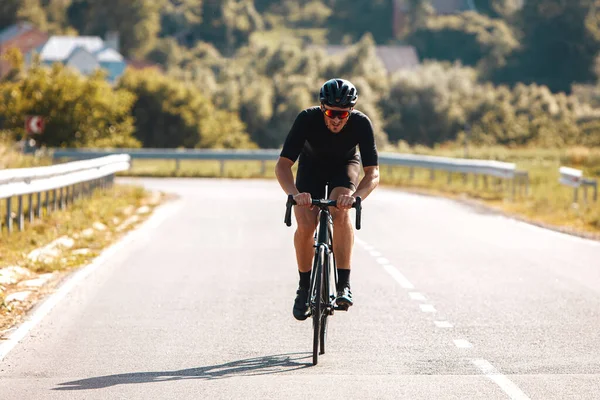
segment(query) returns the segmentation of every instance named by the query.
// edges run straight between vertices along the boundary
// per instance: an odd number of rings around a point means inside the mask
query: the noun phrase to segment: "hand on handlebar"
[[[293,198],[297,206],[306,207],[313,209],[312,200],[310,193],[300,193],[294,196],[293,197]]]
[[[351,195],[345,194],[341,194],[337,199],[337,208],[339,209],[346,210],[351,209],[353,205],[355,202],[355,197]]]

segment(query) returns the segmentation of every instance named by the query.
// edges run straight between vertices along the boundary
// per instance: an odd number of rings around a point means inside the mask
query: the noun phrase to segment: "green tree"
[[[216,109],[209,98],[204,97],[197,89],[182,82],[173,80],[153,70],[128,71],[121,80],[120,87],[136,94],[136,101],[133,108],[136,130],[135,134],[145,147],[173,148],[184,147],[188,148],[201,147],[239,147],[250,148],[255,147],[244,130],[244,126],[235,114]]]
[[[4,0],[0,2],[0,30],[16,22],[18,17],[17,16],[18,12],[20,8],[21,2],[20,0]]]
[[[123,90],[114,90],[106,81],[104,75],[100,72],[88,78],[70,70],[59,64],[55,64],[51,69],[39,66],[32,67],[22,79],[3,82],[0,86],[0,117],[4,122],[3,126],[23,136],[26,115],[42,115],[46,122],[44,133],[35,138],[39,144],[54,147],[136,147],[140,144],[132,137],[133,129],[133,120],[129,113],[135,97],[130,92]]]
[[[202,13],[203,19],[202,23],[196,26],[191,33],[193,40],[200,40],[212,43],[224,54],[231,56],[236,49],[248,43],[248,39],[251,33],[264,28],[264,22],[260,14],[255,10],[253,0],[203,0]]]
[[[460,61],[463,65],[477,66],[484,76],[492,75],[493,71],[504,66],[509,55],[518,48],[518,42],[509,26],[502,20],[489,18],[484,15],[473,12],[467,12],[457,15],[430,17],[424,26],[420,27],[407,38],[408,42],[416,47],[420,57],[424,59],[433,59],[441,61]]]
[[[516,15],[517,25],[522,32],[522,50],[515,53],[506,67],[495,75],[496,82],[505,82],[513,84],[517,82],[534,83],[547,86],[554,92],[570,92],[572,83],[592,82],[595,78],[593,69],[595,57],[600,50],[600,38],[599,19],[597,14],[600,3],[596,0],[538,0],[536,1],[527,1],[523,7]]]
[[[488,15],[489,17],[496,18],[505,18],[509,17],[515,13],[516,11],[520,9],[524,1],[522,0],[473,0],[477,12]]]
[[[202,19],[202,0],[165,0],[164,4],[160,11],[161,23],[160,37],[173,37],[180,43],[185,44],[191,47],[193,43],[190,36],[195,26],[201,23]]]
[[[340,43],[344,41],[356,42],[367,33],[371,33],[377,43],[385,43],[393,38],[393,6],[392,1],[386,0],[354,0],[350,3],[343,0],[330,0],[332,13],[328,21],[329,35],[330,43]]]
[[[118,31],[120,36],[120,52],[128,57],[141,58],[153,47],[160,28],[159,13],[160,4],[152,0],[74,0],[68,11],[70,21],[77,30],[86,34],[98,35],[104,37],[108,31]]]

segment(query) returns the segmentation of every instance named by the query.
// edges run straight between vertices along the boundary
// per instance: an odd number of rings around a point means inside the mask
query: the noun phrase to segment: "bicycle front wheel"
[[[323,273],[325,265],[325,258],[324,249],[321,247],[318,251],[315,266],[316,267],[313,288],[313,296],[311,296],[311,302],[313,325],[313,365],[318,364],[319,347],[321,336],[324,310],[323,293]]]

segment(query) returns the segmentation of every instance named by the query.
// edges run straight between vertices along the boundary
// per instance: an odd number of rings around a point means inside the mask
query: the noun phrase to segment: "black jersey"
[[[301,154],[303,159],[321,164],[334,165],[346,164],[349,160],[358,159],[357,145],[360,151],[363,167],[378,165],[378,156],[376,148],[372,123],[366,115],[353,109],[346,125],[339,133],[332,133],[325,124],[324,116],[319,106],[306,109],[299,113],[287,137],[280,155],[295,162]]]

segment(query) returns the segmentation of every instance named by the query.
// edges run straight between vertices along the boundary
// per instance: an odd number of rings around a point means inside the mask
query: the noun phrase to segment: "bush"
[[[18,75],[12,75],[14,79],[0,82],[0,119],[5,129],[11,129],[15,134],[15,139],[25,136],[24,124],[26,116],[34,114],[45,118],[45,132],[35,137],[38,145],[56,147],[139,147],[140,143],[132,136],[134,128],[130,112],[135,98],[133,94],[126,90],[115,90],[106,82],[104,74],[99,72],[87,78],[58,63],[51,68],[35,65],[26,73],[22,72]]]
[[[235,114],[217,109],[210,100],[194,87],[169,78],[154,70],[136,71],[129,70],[123,77],[119,86],[135,94],[136,100],[132,110],[135,118],[135,135],[145,147],[172,148],[184,147],[189,148],[199,147],[204,148],[251,148],[255,147],[246,133],[244,125]]]

